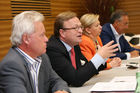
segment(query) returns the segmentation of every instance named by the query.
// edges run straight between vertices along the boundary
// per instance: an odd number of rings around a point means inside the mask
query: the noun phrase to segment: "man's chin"
[[[80,40],[76,43],[78,44],[83,41],[81,40]]]
[[[44,54],[46,53],[46,49],[41,53]]]
[[[79,43],[83,41],[81,40],[80,40]]]

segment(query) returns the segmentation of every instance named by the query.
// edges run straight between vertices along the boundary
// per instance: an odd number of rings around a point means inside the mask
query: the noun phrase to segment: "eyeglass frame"
[[[84,27],[82,25],[80,26],[68,28],[61,28],[64,30],[72,30],[73,29],[77,31],[80,29],[82,29],[83,31]]]

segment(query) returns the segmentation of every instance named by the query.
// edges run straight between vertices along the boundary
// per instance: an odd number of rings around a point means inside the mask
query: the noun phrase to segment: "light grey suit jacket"
[[[0,64],[0,93],[35,93],[35,91],[32,78],[26,61],[22,55],[13,47],[9,50],[9,51],[7,55],[4,58]],[[54,92],[58,90],[65,90],[69,92],[70,92],[66,83],[55,73],[50,64],[50,62],[48,56],[45,54],[44,54],[40,57],[42,57],[42,61],[39,72],[39,81],[38,79],[39,87],[39,93],[49,93]]]

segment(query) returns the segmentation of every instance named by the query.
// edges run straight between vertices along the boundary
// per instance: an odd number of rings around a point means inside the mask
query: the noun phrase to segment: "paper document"
[[[109,82],[99,82],[94,85],[89,91],[94,92],[96,92],[107,91],[105,92],[110,91],[110,92],[117,91],[130,91],[128,92],[133,91],[135,91],[136,85],[136,77],[134,76],[127,76],[123,77],[116,77]]]
[[[127,83],[131,82],[136,83],[136,76],[118,76],[120,77],[115,77],[109,82],[129,82]]]
[[[140,61],[140,56],[136,57],[128,59],[128,61]]]
[[[135,91],[136,85],[135,83],[121,82],[98,82],[100,83],[96,83],[89,91],[92,91],[90,92],[95,91],[97,92],[98,91],[113,91],[111,92],[116,91]]]

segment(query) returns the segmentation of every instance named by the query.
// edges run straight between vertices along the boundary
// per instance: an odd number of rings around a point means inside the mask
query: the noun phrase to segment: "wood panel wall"
[[[47,36],[50,37],[53,33],[53,26],[55,18],[59,13],[66,11],[73,11],[77,13],[78,17],[79,17],[85,13],[86,13],[86,9],[84,4],[84,0],[51,0],[51,9],[52,13],[51,11],[51,17],[46,18],[46,26]]]
[[[139,32],[140,28],[140,0],[120,0],[119,4],[117,8],[119,9],[123,9],[124,11],[128,12],[130,24],[129,25],[129,30],[126,32],[129,33],[140,34],[140,30]]]
[[[53,26],[56,15],[60,13],[60,12],[69,11],[73,11],[77,13],[79,17],[85,13],[88,12],[85,7],[84,0],[0,0],[0,7],[1,5],[0,12],[0,60],[3,58],[8,51],[11,46],[10,40],[9,39],[11,32],[12,19],[16,14],[21,12],[25,10],[36,10],[44,14],[45,16],[45,20],[44,22],[46,30],[47,34],[46,32],[47,37],[50,37],[53,33]],[[128,32],[139,34],[138,33],[140,34],[140,30],[139,32],[140,26],[140,8],[139,3],[140,5],[140,0],[120,0],[119,4],[117,8],[120,9],[122,9],[128,12],[130,19],[129,31]],[[29,5],[32,5],[33,2],[34,6],[33,7]],[[25,6],[23,7],[21,7],[21,4]],[[16,2],[15,4],[15,1],[19,1],[21,2]],[[20,7],[18,10],[17,6]],[[24,2],[26,1],[27,3]]]
[[[2,59],[2,58],[8,51],[8,50],[10,47],[11,46],[9,38],[11,33],[11,18],[12,20],[11,13],[11,9],[10,0],[0,0],[0,8],[1,6],[0,11],[0,59]]]
[[[60,12],[69,11],[73,11],[77,13],[79,17],[83,14],[84,14],[86,9],[85,8],[83,2],[83,0],[0,0],[0,7],[1,5],[0,12],[0,60],[5,56],[11,46],[11,44],[9,38],[11,34],[12,18],[17,14],[23,11],[28,10],[35,10],[44,14],[45,15],[45,19],[44,23],[46,30],[46,36],[49,37],[53,34],[53,26],[56,15],[60,13]]]

